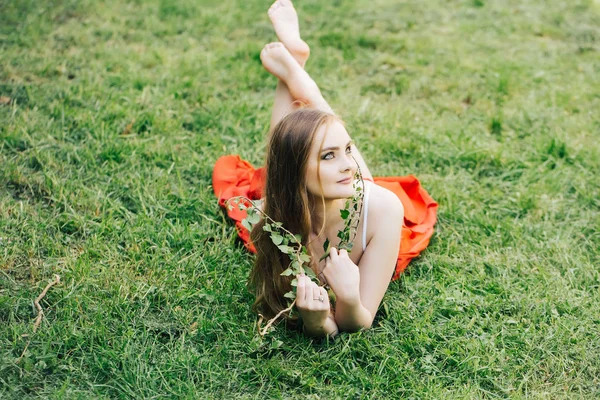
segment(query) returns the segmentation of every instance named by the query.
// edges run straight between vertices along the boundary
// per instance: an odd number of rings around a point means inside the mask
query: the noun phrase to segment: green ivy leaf
[[[294,287],[297,287],[298,283],[297,279],[295,278],[291,281],[291,285]]]
[[[296,298],[296,294],[292,291],[290,291],[285,294],[284,295],[285,298],[294,299]]]
[[[281,251],[286,254],[293,254],[294,250],[295,249],[289,246],[284,245],[280,245],[278,246],[277,246],[280,250]]]
[[[243,226],[250,231],[252,231],[252,226],[248,221],[247,219],[243,219],[241,222],[242,226]]]
[[[256,210],[252,209],[253,210],[252,212],[250,211],[251,209],[248,209],[248,214],[247,218],[250,223],[254,225],[260,222],[260,216]]]
[[[279,245],[282,243],[283,239],[283,238],[279,233],[275,232],[272,232],[270,236],[273,243],[278,246]]]
[[[312,258],[308,255],[306,254],[302,254],[301,253],[300,258],[303,262],[310,263],[311,259]]]
[[[350,211],[346,209],[342,209],[341,211],[340,209],[340,214],[342,219],[346,220],[349,216],[350,215]]]
[[[323,256],[320,257],[319,262],[323,261],[325,259],[329,256],[330,250],[330,242],[328,238],[327,237],[323,245],[324,252]]]
[[[317,277],[313,270],[307,266],[304,266],[303,268],[306,275],[312,279],[315,280],[317,280]]]
[[[263,231],[270,232],[272,231],[271,228],[270,224],[266,223],[263,226]]]
[[[342,244],[338,247],[341,249],[339,250],[344,249],[349,253],[350,253],[353,247],[353,243],[347,242],[342,245]]]
[[[293,274],[293,270],[291,268],[287,268],[287,269],[283,271],[280,275],[283,276],[289,276]]]

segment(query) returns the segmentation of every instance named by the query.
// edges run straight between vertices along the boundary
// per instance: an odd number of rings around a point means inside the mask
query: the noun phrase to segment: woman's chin
[[[327,200],[332,200],[347,199],[352,197],[356,194],[352,185],[348,185],[347,187],[342,186],[334,189],[336,190],[326,190],[322,196]],[[321,197],[316,195],[315,197]]]
[[[331,199],[347,199],[353,197],[355,193],[352,187],[351,186],[349,190],[345,190],[339,191],[334,194],[332,193]]]

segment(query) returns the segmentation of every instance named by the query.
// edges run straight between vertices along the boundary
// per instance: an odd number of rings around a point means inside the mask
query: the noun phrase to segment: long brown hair
[[[285,116],[272,130],[267,148],[266,167],[266,182],[263,194],[264,198],[264,212],[274,220],[281,222],[286,229],[295,234],[300,234],[302,245],[307,246],[310,233],[312,229],[310,196],[306,187],[306,176],[307,164],[315,135],[320,127],[338,119],[334,115],[317,110],[304,108],[297,110]],[[280,276],[281,272],[288,268],[290,261],[288,255],[284,254],[272,243],[269,235],[263,231],[264,220],[255,226],[251,233],[251,238],[257,250],[255,263],[250,275],[249,283],[256,296],[253,308],[267,318],[271,318],[287,306],[284,294],[291,290],[291,282],[294,276]],[[288,322],[295,326],[296,318],[288,316]]]

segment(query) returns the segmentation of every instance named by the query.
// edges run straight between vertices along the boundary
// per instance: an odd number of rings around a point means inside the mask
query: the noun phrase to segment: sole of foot
[[[272,23],[279,40],[288,50],[294,59],[303,67],[305,64],[310,54],[310,48],[300,37],[298,18],[295,8],[290,0],[276,0],[268,10],[268,15]]]
[[[281,80],[287,82],[293,75],[298,73],[301,68],[284,44],[280,42],[274,42],[266,45],[264,47],[260,54],[260,56],[263,66],[271,73]]]

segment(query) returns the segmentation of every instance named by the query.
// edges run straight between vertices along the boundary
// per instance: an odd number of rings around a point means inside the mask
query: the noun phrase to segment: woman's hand
[[[330,334],[325,326],[330,312],[330,305],[328,295],[326,290],[310,280],[306,275],[298,275],[297,278],[298,283],[296,297],[296,305],[301,315],[307,333],[317,336],[324,334]]]
[[[330,250],[329,256],[326,259],[326,263],[322,273],[327,282],[334,292],[336,296],[336,301],[342,301],[347,304],[354,304],[360,302],[360,275],[358,266],[352,262],[348,255],[347,251],[343,249],[338,252],[333,246]]]

